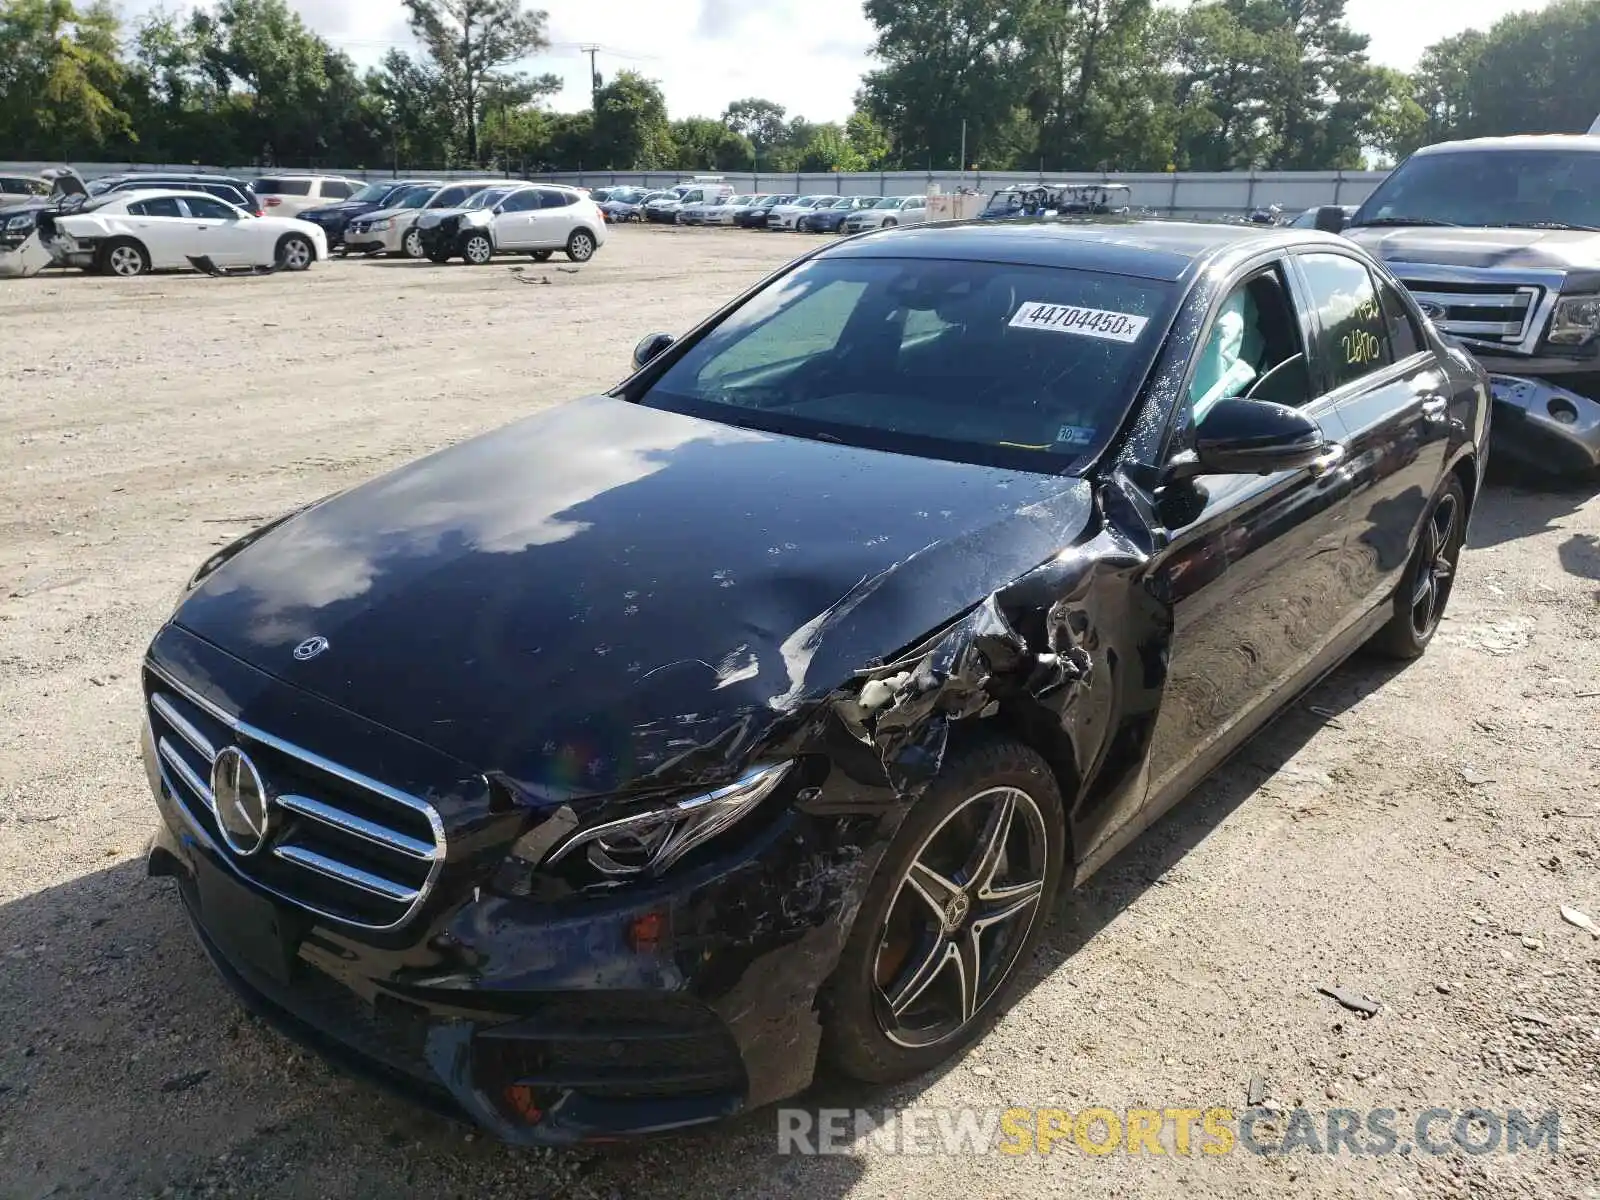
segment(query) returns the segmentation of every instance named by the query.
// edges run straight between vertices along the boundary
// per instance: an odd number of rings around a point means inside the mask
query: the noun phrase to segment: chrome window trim
[[[410,903],[395,921],[385,924],[362,921],[328,911],[245,873],[231,855],[222,850],[189,810],[168,770],[179,774],[186,787],[195,775],[174,749],[160,754],[160,772],[163,782],[197,838],[242,881],[293,906],[340,925],[377,932],[399,930],[413,918],[432,893],[447,857],[447,841],[441,816],[431,804],[242,721],[199,694],[147,659],[143,669],[226,726],[242,739],[270,747],[349,784],[371,792],[424,816],[433,832],[434,842],[427,877],[416,891],[370,876],[380,887],[365,886],[342,874],[331,874],[304,860],[306,855],[325,863],[333,862],[311,852],[282,845],[274,849],[275,856],[396,903]],[[208,807],[212,804],[209,785],[192,790]],[[353,875],[367,876],[366,872],[341,864],[332,864]],[[294,858],[277,852],[286,848],[296,849]],[[157,712],[166,721],[167,713],[158,707]],[[405,854],[403,846],[390,847]],[[202,743],[209,745],[209,740],[199,735]],[[154,695],[146,702],[154,707]],[[346,831],[361,836],[354,828]]]

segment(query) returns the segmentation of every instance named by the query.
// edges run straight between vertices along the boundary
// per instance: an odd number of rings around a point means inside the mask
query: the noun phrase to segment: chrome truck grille
[[[236,871],[270,893],[321,916],[363,928],[386,931],[404,924],[426,900],[445,859],[443,822],[429,803],[240,721],[147,665],[145,678],[148,715],[164,787],[195,828]],[[235,854],[220,837],[211,782],[213,761],[225,746],[238,746],[254,764],[266,786],[270,816],[266,844],[250,855]]]
[[[1497,270],[1459,269],[1447,272],[1425,265],[1390,262],[1390,267],[1441,332],[1485,347],[1502,348],[1508,353],[1531,354],[1537,349],[1559,290],[1560,279],[1546,280],[1541,273],[1516,272],[1517,278],[1507,278]]]

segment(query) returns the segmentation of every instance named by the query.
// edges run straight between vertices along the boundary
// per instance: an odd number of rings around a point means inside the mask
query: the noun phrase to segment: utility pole
[[[600,79],[596,65],[596,55],[603,48],[597,44],[586,44],[579,47],[581,53],[588,54],[590,58],[591,74],[592,109],[597,111],[598,105],[598,92],[600,88]]]
[[[962,184],[964,184],[967,167],[966,149],[967,137],[967,121],[963,117],[961,129],[961,141],[960,162],[959,164]]]

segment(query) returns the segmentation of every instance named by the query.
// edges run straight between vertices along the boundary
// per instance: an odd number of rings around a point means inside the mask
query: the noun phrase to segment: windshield
[[[491,207],[513,192],[515,188],[504,187],[485,189],[476,193],[463,202],[461,209],[470,210]]]
[[[878,209],[897,209],[904,203],[905,197],[887,197],[872,206]]]
[[[1352,224],[1437,224],[1488,227],[1576,227],[1600,229],[1600,152],[1562,149],[1501,150],[1463,150],[1411,157],[1391,174],[1357,211]]]
[[[397,197],[390,198],[389,207],[404,209],[419,209],[424,207],[436,193],[436,189],[428,186],[423,186],[403,193]]]
[[[997,192],[991,198],[985,211],[991,213],[1005,213],[1018,210],[1022,207],[1021,194],[1014,192]]]
[[[392,182],[382,182],[370,183],[360,189],[350,197],[350,201],[373,203],[383,200],[390,191],[399,191]]]
[[[640,399],[643,404],[755,429],[904,453],[1057,473],[1099,450],[1119,426],[1161,340],[1174,288],[1164,282],[1066,269],[944,260],[840,258],[809,261],[764,288],[686,351]]]

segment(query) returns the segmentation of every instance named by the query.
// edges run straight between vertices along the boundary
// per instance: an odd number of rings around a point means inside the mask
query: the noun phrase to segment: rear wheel
[[[469,265],[483,266],[489,263],[493,255],[493,245],[486,233],[476,232],[468,235],[462,242],[462,254]]]
[[[1452,590],[1456,568],[1465,537],[1467,510],[1464,490],[1459,479],[1452,473],[1430,508],[1409,565],[1394,598],[1391,618],[1372,640],[1372,648],[1385,655],[1406,661],[1422,655],[1442,620]]]
[[[574,262],[586,262],[595,255],[596,245],[594,236],[586,230],[580,229],[574,231],[569,237],[565,251],[569,259]]]
[[[276,254],[276,263],[282,269],[290,271],[303,271],[309,268],[315,260],[315,250],[309,240],[299,234],[290,234],[281,239],[278,244]]]
[[[978,1039],[1004,1004],[1045,925],[1062,875],[1066,837],[1062,804],[1053,773],[1037,753],[1016,741],[994,740],[949,753],[939,777],[911,810],[870,883],[827,994],[824,1046],[829,1059],[846,1074],[869,1083],[895,1082],[921,1074]]]
[[[131,239],[118,239],[108,243],[99,250],[98,265],[102,273],[123,277],[132,277],[148,273],[151,269],[151,263],[147,252],[141,244]]]

